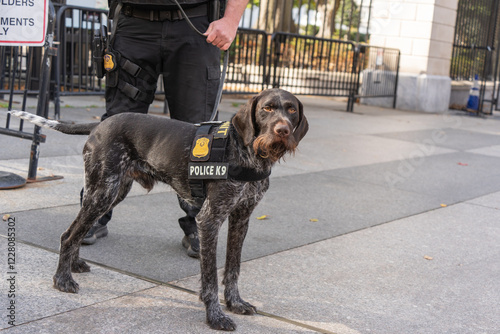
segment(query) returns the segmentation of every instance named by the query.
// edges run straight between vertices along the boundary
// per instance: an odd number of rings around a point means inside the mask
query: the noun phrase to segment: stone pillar
[[[397,109],[428,111],[436,112],[448,110],[451,91],[451,80],[449,76],[458,0],[373,0],[372,15],[370,30],[371,36],[370,45],[401,49],[400,75],[397,102]],[[376,98],[369,101],[377,103]]]

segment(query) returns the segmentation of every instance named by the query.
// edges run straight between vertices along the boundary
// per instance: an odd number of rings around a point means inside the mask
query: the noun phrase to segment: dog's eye
[[[288,111],[291,115],[292,114],[296,113],[296,109],[294,108],[289,108]]]
[[[270,106],[266,106],[262,109],[267,112],[272,112],[273,110],[274,109]]]

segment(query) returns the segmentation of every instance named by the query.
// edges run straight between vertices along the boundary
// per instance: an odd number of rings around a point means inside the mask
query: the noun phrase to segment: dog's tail
[[[58,131],[66,134],[83,135],[89,135],[92,130],[100,123],[98,122],[93,123],[75,124],[64,123],[54,120],[50,120],[40,116],[23,111],[17,111],[13,110],[8,112],[13,115],[28,121],[38,126]]]

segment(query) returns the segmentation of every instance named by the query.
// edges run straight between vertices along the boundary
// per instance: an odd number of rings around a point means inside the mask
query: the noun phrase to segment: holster
[[[106,72],[104,68],[104,56],[106,48],[107,40],[107,32],[105,26],[101,26],[101,29],[97,29],[95,32],[93,42],[93,61],[94,63],[96,76],[100,79],[102,79]]]

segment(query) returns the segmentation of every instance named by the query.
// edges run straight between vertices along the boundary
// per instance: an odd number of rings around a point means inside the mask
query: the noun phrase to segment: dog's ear
[[[245,146],[249,146],[252,142],[255,136],[255,129],[254,125],[255,119],[255,111],[258,99],[258,96],[255,96],[247,102],[245,106],[241,108],[238,112],[232,119],[232,123],[236,130],[243,140]]]
[[[307,119],[304,114],[303,109],[303,105],[297,98],[297,100],[299,104],[299,122],[293,133],[293,135],[297,143],[305,136],[308,131],[309,127]]]

